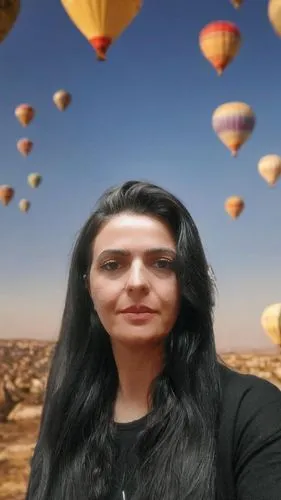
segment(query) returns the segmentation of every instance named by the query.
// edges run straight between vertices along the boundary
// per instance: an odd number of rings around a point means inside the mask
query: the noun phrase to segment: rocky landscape
[[[29,472],[29,463],[34,447],[38,431],[39,422],[50,361],[55,343],[23,340],[0,340],[0,500],[23,500]],[[240,372],[253,374],[271,381],[281,389],[281,354],[250,353],[242,354],[229,353],[221,355],[222,359],[230,366]]]

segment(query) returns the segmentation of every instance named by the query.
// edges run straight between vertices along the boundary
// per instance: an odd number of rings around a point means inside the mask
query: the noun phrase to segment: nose
[[[147,293],[149,289],[149,282],[147,274],[145,268],[141,262],[134,262],[131,266],[131,268],[130,268],[126,285],[127,291],[132,293],[133,292],[139,293],[139,292],[143,293]]]

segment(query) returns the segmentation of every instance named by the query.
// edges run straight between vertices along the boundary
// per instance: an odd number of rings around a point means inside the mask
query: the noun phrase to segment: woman
[[[275,386],[254,376],[237,374],[219,363],[215,347],[212,316],[213,286],[197,228],[185,207],[171,194],[159,187],[147,183],[130,181],[105,193],[100,200],[96,210],[83,227],[74,250],[61,329],[50,370],[38,441],[33,455],[27,500],[193,500],[278,500],[281,492],[281,394]]]

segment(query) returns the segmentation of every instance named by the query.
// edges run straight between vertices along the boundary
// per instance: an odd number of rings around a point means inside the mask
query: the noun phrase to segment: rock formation
[[[42,406],[51,357],[55,344],[50,342],[29,341],[21,340],[0,340],[0,421],[5,421],[11,419],[19,419],[20,407],[24,412],[23,407],[34,408],[34,412],[38,413],[38,407]],[[34,418],[30,410],[30,418]],[[26,410],[24,413],[26,419]]]

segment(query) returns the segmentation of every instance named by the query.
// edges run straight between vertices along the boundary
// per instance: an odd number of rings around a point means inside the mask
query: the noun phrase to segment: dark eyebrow
[[[176,257],[176,251],[170,248],[165,247],[161,247],[159,248],[155,248],[149,249],[145,251],[145,254],[151,255],[158,254],[165,254],[170,256],[174,258]]]
[[[122,249],[107,249],[103,251],[102,251],[98,258],[99,261],[104,258],[106,257],[113,256],[120,256],[127,257],[130,255],[130,251]],[[176,257],[176,253],[173,249],[169,248],[162,247],[160,248],[155,248],[147,249],[145,252],[146,255],[165,254],[170,256],[174,259]]]

